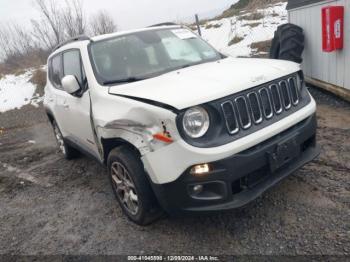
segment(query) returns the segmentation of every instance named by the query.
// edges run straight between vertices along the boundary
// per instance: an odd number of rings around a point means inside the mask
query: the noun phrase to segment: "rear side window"
[[[77,50],[71,50],[73,51],[68,51],[63,53],[63,66],[64,76],[69,75],[74,75],[77,79],[82,87],[84,83],[83,78],[84,80],[82,65],[81,66],[80,52]]]
[[[49,78],[50,80],[54,86],[55,87],[61,89],[61,80],[63,76],[62,67],[62,62],[61,55],[57,55],[51,59],[51,64],[49,72]]]

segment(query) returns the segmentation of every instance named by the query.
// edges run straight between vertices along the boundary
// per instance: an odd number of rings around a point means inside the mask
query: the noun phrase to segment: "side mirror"
[[[81,88],[79,83],[74,75],[68,75],[64,77],[63,77],[61,82],[62,84],[63,90],[70,94],[73,94],[80,90]]]

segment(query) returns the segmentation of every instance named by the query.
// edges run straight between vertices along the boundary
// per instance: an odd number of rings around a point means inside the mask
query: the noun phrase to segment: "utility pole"
[[[195,15],[196,22],[198,33],[201,37],[202,36],[200,26],[198,14]]]

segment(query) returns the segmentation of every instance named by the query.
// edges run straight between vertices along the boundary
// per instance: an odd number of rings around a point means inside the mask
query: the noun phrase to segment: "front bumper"
[[[153,183],[158,184],[164,184],[176,181],[183,172],[190,166],[203,163],[208,163],[231,157],[271,138],[281,133],[304,120],[316,112],[316,102],[311,97],[311,102],[307,105],[291,115],[258,131],[232,142],[218,147],[208,148],[200,148],[192,146],[178,137],[174,137],[175,141],[156,150],[143,155],[141,159],[148,174]]]
[[[320,151],[316,144],[316,130],[317,124],[315,115],[313,115],[270,139],[240,153],[234,155],[211,163],[214,169],[211,173],[204,177],[195,177],[190,174],[190,168],[183,173],[178,179],[172,182],[164,184],[158,184],[152,183],[152,186],[161,206],[169,213],[191,213],[224,210],[236,208],[244,205],[256,198],[269,188],[288,176],[296,170],[317,157]],[[201,185],[204,189],[199,194],[193,190],[193,186]],[[277,152],[282,146],[283,152],[276,156]]]

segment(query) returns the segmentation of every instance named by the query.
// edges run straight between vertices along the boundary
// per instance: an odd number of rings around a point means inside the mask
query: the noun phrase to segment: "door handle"
[[[70,108],[69,107],[69,105],[67,104],[63,104],[63,107],[66,109]]]
[[[49,98],[49,102],[54,102],[54,99],[53,98]]]

